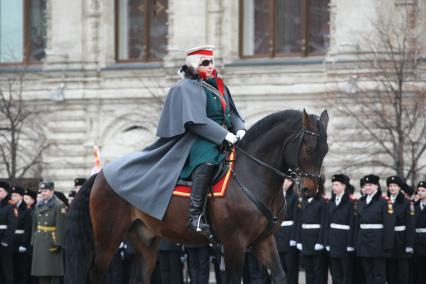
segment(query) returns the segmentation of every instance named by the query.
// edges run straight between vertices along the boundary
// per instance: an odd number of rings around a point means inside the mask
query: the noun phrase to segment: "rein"
[[[265,205],[252,193],[248,189],[241,181],[234,170],[232,170],[233,176],[243,192],[247,196],[249,200],[253,202],[260,212],[266,217],[268,222],[267,227],[263,234],[269,231],[274,227],[278,220],[285,211],[286,209],[286,204],[285,200],[282,207],[278,211],[276,215],[273,214],[269,208]],[[289,179],[296,183],[299,188],[302,183],[301,178],[304,177],[316,178],[320,179],[320,176],[302,171],[298,166],[295,169],[289,168],[286,173],[279,170],[267,163],[253,156],[253,155],[234,144],[232,146],[245,155],[260,165],[264,167],[269,169],[284,179],[285,178]],[[286,143],[285,148],[299,137],[298,144],[298,154],[300,150],[303,141],[304,134],[320,137],[319,133],[314,132],[310,131],[303,127],[300,130],[296,136]]]

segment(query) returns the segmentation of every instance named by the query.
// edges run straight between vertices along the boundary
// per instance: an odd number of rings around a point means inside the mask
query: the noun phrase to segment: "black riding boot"
[[[204,203],[206,199],[208,190],[210,188],[212,180],[215,170],[216,166],[209,164],[201,164],[193,171],[192,176],[192,190],[190,202],[189,213],[188,229],[192,231],[200,232],[208,238],[212,238],[212,234],[210,230],[210,226],[206,223],[203,214]]]

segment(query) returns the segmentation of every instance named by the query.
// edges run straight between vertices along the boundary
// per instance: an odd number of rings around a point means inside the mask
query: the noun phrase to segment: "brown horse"
[[[288,176],[303,183],[303,188],[311,193],[317,191],[322,161],[328,150],[327,135],[328,114],[325,110],[319,117],[298,111],[288,110],[269,115],[255,124],[238,144],[233,175],[224,198],[210,199],[208,203],[208,217],[217,238],[223,245],[227,283],[240,283],[245,252],[248,247],[252,247],[259,261],[270,269],[274,283],[286,283],[285,273],[281,267],[273,233],[279,226],[284,217],[285,205],[282,189],[284,178]],[[198,233],[188,232],[187,226],[189,199],[173,196],[163,220],[158,220],[133,207],[114,192],[108,184],[102,172],[88,180],[77,195],[70,209],[67,235],[65,284],[101,283],[112,258],[123,239],[128,238],[139,254],[140,266],[143,283],[149,283],[156,262],[157,248],[160,238],[166,238],[177,243],[188,244],[207,244],[207,239]]]

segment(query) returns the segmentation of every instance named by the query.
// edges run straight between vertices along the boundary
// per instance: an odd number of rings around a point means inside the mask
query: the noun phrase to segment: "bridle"
[[[320,175],[304,171],[300,169],[299,162],[299,154],[303,143],[304,135],[317,136],[319,141],[320,134],[319,133],[308,130],[303,126],[296,135],[285,144],[284,148],[284,152],[288,145],[292,144],[295,141],[297,141],[297,160],[295,163],[296,166],[293,168],[288,168],[286,173],[281,171],[267,163],[262,161],[235,144],[233,145],[237,150],[245,155],[257,163],[264,167],[269,169],[281,177],[289,179],[296,183],[301,183],[301,178],[306,177],[316,179],[320,179]]]

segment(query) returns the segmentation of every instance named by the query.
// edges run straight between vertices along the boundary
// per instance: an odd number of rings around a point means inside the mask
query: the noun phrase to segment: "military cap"
[[[389,187],[389,185],[393,183],[393,184],[397,184],[400,188],[403,188],[404,183],[402,179],[398,176],[391,176],[387,178],[386,181],[387,186]]]
[[[380,177],[376,175],[370,174],[371,175],[367,175],[363,177],[364,180],[364,184],[370,183],[368,184],[374,184],[380,186],[380,181],[379,183]]]
[[[420,181],[417,185],[417,189],[420,187],[426,188],[426,181]]]
[[[12,193],[16,193],[22,195],[22,196],[25,195],[25,189],[19,186],[16,186],[12,188]]]
[[[0,188],[4,188],[7,192],[10,192],[10,184],[6,181],[0,181]]]
[[[53,190],[54,188],[54,182],[52,181],[46,181],[44,182],[40,182],[39,185],[39,189],[48,189]]]
[[[25,191],[25,195],[27,195],[34,199],[35,201],[37,198],[37,192],[33,191],[29,189],[26,189]]]
[[[84,184],[86,182],[86,178],[75,178],[74,180],[74,184],[75,188],[76,186],[80,186]]]
[[[343,174],[337,174],[332,176],[332,182],[333,182],[337,181],[343,183],[341,184],[349,185],[349,181],[350,181],[349,177]]]

